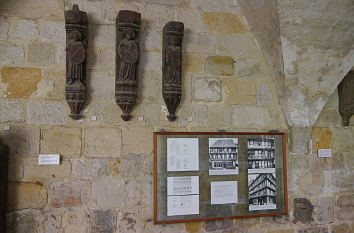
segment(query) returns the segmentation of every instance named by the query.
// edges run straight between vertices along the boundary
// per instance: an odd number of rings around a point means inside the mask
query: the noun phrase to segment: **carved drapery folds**
[[[116,102],[124,113],[121,116],[124,121],[130,120],[130,112],[136,101],[137,96],[138,78],[139,50],[140,22],[141,24],[141,14],[139,13],[127,10],[123,10],[118,13],[116,24],[116,38],[117,42],[116,51],[116,73],[115,96]]]
[[[342,125],[344,126],[348,126],[351,117],[354,113],[354,70],[351,70],[341,82],[338,87],[339,101],[339,112],[342,118]]]
[[[71,110],[70,117],[76,120],[81,118],[81,110],[84,104],[85,99],[86,81],[86,65],[87,33],[87,27],[88,23],[87,16],[86,12],[80,11],[78,5],[73,5],[73,10],[65,11],[66,45],[66,85],[65,89],[66,95],[66,100]]]
[[[163,34],[162,69],[163,77],[162,83],[162,87],[163,97],[169,113],[167,117],[169,121],[174,121],[177,117],[175,116],[175,112],[180,102],[182,93],[181,82],[182,58],[182,43],[184,32],[184,24],[180,22],[169,21],[164,27]]]

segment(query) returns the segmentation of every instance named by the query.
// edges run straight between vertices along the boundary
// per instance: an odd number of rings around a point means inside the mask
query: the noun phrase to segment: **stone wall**
[[[349,232],[353,221],[353,133],[353,120],[350,127],[342,127],[339,121],[337,92],[333,94],[313,128],[305,125],[287,145],[293,149],[288,153],[289,216],[163,225],[153,225],[153,131],[243,131],[262,132],[275,129],[292,134],[283,116],[270,68],[236,1],[232,0],[58,0],[34,1],[18,0],[2,0],[0,4],[0,136],[3,142],[10,146],[9,179],[9,199],[8,232],[44,233],[101,232],[107,233],[124,232],[266,232],[290,233],[297,232]],[[123,9],[133,10],[142,13],[141,47],[138,102],[132,112],[133,120],[124,123],[120,117],[121,111],[114,101],[115,19],[118,11]],[[65,35],[64,10],[69,10],[74,2],[89,15],[88,80],[88,97],[83,120],[75,121],[68,117],[69,110],[64,97],[65,75]],[[185,35],[183,43],[183,96],[177,112],[178,120],[173,123],[169,123],[161,91],[161,46],[163,25],[172,20],[182,21],[185,25]],[[60,166],[37,166],[38,153],[59,153],[63,158]],[[331,147],[334,155],[332,159],[319,159],[316,155],[316,148]],[[312,151],[301,150],[304,144],[311,145]],[[4,126],[11,126],[9,131],[2,130]],[[312,138],[307,137],[306,132],[312,132]]]

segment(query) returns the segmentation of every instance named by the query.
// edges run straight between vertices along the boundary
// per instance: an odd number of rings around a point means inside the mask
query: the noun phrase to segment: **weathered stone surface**
[[[182,73],[203,73],[204,71],[204,55],[199,53],[185,53],[183,54],[182,65]]]
[[[205,226],[205,230],[209,232],[220,230],[222,230],[224,231],[229,229],[232,228],[233,224],[233,221],[228,219],[224,219],[226,220],[209,221],[207,221]]]
[[[270,105],[272,104],[274,100],[273,99],[273,93],[272,93],[270,88],[268,84],[264,84],[257,88],[257,104],[263,106]]]
[[[236,64],[236,65],[235,69],[237,73],[237,62],[239,58],[248,56],[251,54],[254,56],[261,56],[261,52],[260,51],[256,45],[254,37],[250,35],[246,34],[235,34],[233,35],[216,35],[216,50],[218,54],[231,56],[235,58]]]
[[[294,230],[292,229],[283,229],[279,230],[268,230],[267,233],[294,233]]]
[[[143,28],[144,27],[150,29],[162,29],[165,24],[169,21],[171,21],[171,15],[174,15],[174,8],[171,6],[167,6],[155,4],[147,4],[145,8],[145,17],[149,19],[150,20],[142,21]]]
[[[229,104],[237,104],[238,102],[237,82],[237,79],[233,78],[224,78],[222,79],[222,83],[223,99],[224,103]]]
[[[70,181],[66,182],[56,182],[51,184],[48,191],[48,203],[50,207],[58,208],[61,207],[71,207],[80,206],[87,203],[89,197],[91,192],[90,187],[90,183],[86,181]]]
[[[88,72],[89,85],[88,86],[88,92],[91,99],[96,100],[102,100],[113,99],[114,97],[114,77],[110,76],[108,72],[94,71],[92,72]]]
[[[50,41],[54,42],[65,43],[66,34],[65,31],[65,26],[64,22],[60,22],[56,21],[57,22],[51,21],[40,21],[39,25],[40,35],[41,39],[44,41]]]
[[[60,165],[53,165],[42,166],[38,165],[38,159],[26,159],[24,162],[24,180],[30,181],[34,181],[52,179],[62,179],[67,178],[71,176],[71,165],[70,161],[62,161]]]
[[[103,1],[88,1],[84,2],[84,11],[89,12],[90,12],[88,15],[88,21],[91,22],[98,23],[102,22],[104,23],[105,6],[105,2]]]
[[[41,69],[37,68],[29,68],[7,67],[3,67],[1,70],[1,82],[7,83],[7,89],[5,93],[6,98],[21,98],[25,99],[29,98],[32,93],[37,89],[37,84],[42,78]]]
[[[187,232],[190,233],[196,233],[200,232],[202,224],[202,222],[191,222],[189,223],[185,223],[185,227]]]
[[[64,102],[59,102],[55,101],[49,102],[45,102],[29,101],[28,106],[27,112],[28,116],[27,119],[28,123],[35,124],[46,124],[51,125],[64,124],[67,122],[68,116],[66,105]]]
[[[247,32],[247,28],[246,27],[236,15],[232,14],[222,13],[218,13],[206,12],[204,13],[203,14],[203,21],[204,27],[208,29],[208,30],[215,31],[218,33],[223,33],[227,34],[234,33],[243,33]]]
[[[261,64],[259,60],[255,58],[240,58],[235,61],[235,72],[238,77],[248,77],[256,75],[260,73],[261,73]]]
[[[311,227],[313,228],[300,229],[299,228],[298,233],[328,233],[328,229],[325,227]]]
[[[185,33],[183,40],[183,51],[186,52],[208,53],[213,53],[214,49],[215,37],[207,33],[199,33],[201,34],[193,33]]]
[[[232,57],[222,56],[212,55],[214,56],[209,56],[206,58],[205,69],[206,67],[206,72],[212,75],[214,75],[219,76],[217,75],[226,76],[232,76],[234,72],[234,61]]]
[[[125,128],[122,130],[123,146],[123,154],[126,155],[131,153],[134,154],[140,154],[144,153],[148,155],[153,152],[153,129],[150,127],[128,127],[130,128]]]
[[[332,128],[333,140],[333,147],[336,151],[343,152],[352,152],[354,149],[354,138],[353,133],[352,133],[350,128],[338,127],[339,128],[335,127]]]
[[[143,71],[148,71],[161,72],[162,66],[161,52],[142,52],[139,59],[140,59],[139,64],[140,69],[145,70]]]
[[[100,67],[103,69],[113,70],[115,66],[115,50],[111,48],[102,48],[101,52],[100,63]]]
[[[266,127],[270,124],[272,119],[270,114],[269,109],[261,107],[247,106],[238,106],[234,108],[233,119],[233,124],[239,127]]]
[[[353,171],[339,170],[328,170],[330,171],[325,171],[323,172],[324,176],[324,183],[323,192],[328,193],[335,193],[341,191],[349,191],[354,189],[354,183],[352,182],[354,178],[354,173]]]
[[[294,203],[294,223],[300,222],[303,223],[308,223],[313,222],[313,218],[312,216],[314,208],[314,207],[308,199],[304,198],[295,198]]]
[[[84,152],[86,156],[93,157],[119,157],[121,154],[121,129],[109,128],[96,127],[86,128],[85,135],[85,141]]]
[[[221,105],[218,103],[214,103],[216,104],[212,104],[208,105],[208,107],[207,116],[206,114],[207,119],[206,123],[209,125],[218,125],[223,127],[232,123],[232,112],[233,110],[231,106],[227,106]]]
[[[300,186],[302,191],[307,194],[311,194],[315,195],[320,193],[322,191],[324,180],[322,173],[323,172],[310,172],[302,175],[301,176],[299,180]]]
[[[148,204],[152,204],[153,196],[153,188],[152,183],[153,181],[152,176],[145,176],[142,181],[137,181],[136,178],[131,179],[126,181],[125,184],[125,193],[129,193],[130,195],[125,196],[125,204],[128,206],[144,205]]]
[[[30,183],[14,183],[10,182],[8,188],[8,210],[19,209],[40,208],[44,207],[47,203],[47,190],[44,186],[40,184]]]
[[[142,101],[149,102],[157,102],[162,93],[161,86],[161,79],[160,75],[154,72],[143,72],[143,79],[139,81],[138,95],[137,99]]]
[[[22,46],[13,45],[5,43],[0,43],[0,64],[20,64],[23,62],[24,58],[24,50]]]
[[[35,219],[35,214],[36,213],[31,210],[25,210],[21,211],[14,211],[9,213],[7,217],[7,231],[5,232],[12,233],[17,233],[21,232],[26,233],[31,233],[35,232],[36,228],[35,229],[36,224]]]
[[[247,105],[251,105],[256,103],[256,89],[255,82],[254,80],[246,79],[237,79],[237,103]]]
[[[188,26],[185,26],[185,31],[191,31],[198,32],[200,31],[202,22],[201,21],[201,11],[198,9],[192,9],[187,6],[188,7],[182,8],[176,8],[176,21],[183,22],[185,23],[188,22]],[[184,2],[187,3],[185,0],[181,0]]]
[[[80,157],[81,153],[81,128],[70,128],[58,127],[60,128],[55,128],[47,130],[42,130],[41,135],[41,154],[59,154],[65,157]]]
[[[81,232],[85,232],[87,231],[87,227],[88,217],[86,211],[82,208],[68,208],[64,213],[62,217],[62,227],[63,233]]]
[[[197,77],[194,81],[193,87],[194,91],[194,100],[199,101],[214,102],[221,101],[222,96],[221,87],[221,80],[218,78],[201,77]]]
[[[333,155],[332,153],[331,164],[331,169],[335,170],[338,169],[345,169],[345,158],[344,153],[334,153]]]
[[[350,228],[348,224],[346,223],[342,223],[342,224],[334,226],[332,226],[332,232],[335,233],[350,233]]]
[[[94,25],[93,32],[93,44],[95,44],[95,46],[110,47],[115,47],[115,40],[112,38],[115,38],[115,31],[116,33],[115,26],[113,25]]]
[[[11,181],[21,181],[23,177],[23,172],[24,170],[23,165],[23,161],[20,159],[12,159],[10,158],[8,162],[8,180]]]
[[[237,1],[229,0],[222,0],[215,2],[217,1],[211,0],[194,0],[190,2],[190,3],[193,8],[199,8],[207,12],[217,12],[222,11],[220,12],[229,11],[233,11],[237,5]]]
[[[318,208],[318,219],[320,224],[325,224],[332,223],[334,220],[334,205],[333,198],[329,197],[320,197],[318,200],[317,204]]]
[[[7,100],[1,99],[0,102],[0,109],[1,107],[0,116],[0,123],[11,122],[24,122],[25,120],[25,104],[23,101],[19,100]]]
[[[107,210],[102,209],[100,210],[90,210],[89,213],[89,232],[96,233],[112,233],[116,232],[116,228],[117,220],[116,213],[115,211],[111,209],[107,209]]]
[[[125,186],[125,181],[116,177],[101,177],[101,178],[97,180],[92,183],[92,198],[94,199],[98,206],[113,207],[117,207],[124,206],[125,204],[126,194],[124,186]]]
[[[330,149],[332,146],[332,131],[329,129],[331,128],[317,127],[313,127],[312,132],[312,149],[313,153],[317,153],[317,150],[320,149]]]
[[[341,195],[337,200],[336,205],[336,209],[337,217],[341,220],[353,221],[354,219],[354,214],[353,210],[354,206],[354,195],[352,194],[343,194],[345,195]]]
[[[39,65],[54,65],[55,63],[55,54],[56,50],[54,45],[53,44],[41,43],[31,43],[28,47],[28,61],[30,64]]]
[[[40,132],[39,128],[35,127],[10,126],[10,130],[6,131],[0,130],[0,136],[3,143],[9,146],[10,152],[10,156],[14,158],[14,156],[23,158],[24,157],[33,157],[39,155],[39,146]]]
[[[161,49],[162,38],[161,31],[151,30],[141,30],[141,35],[143,39],[145,40],[141,41],[141,49],[144,51],[160,51]]]
[[[20,38],[28,40],[31,40],[37,38],[39,34],[34,21],[25,19],[22,19],[17,23],[12,35],[13,37]]]
[[[0,19],[0,39],[2,40],[6,40],[8,39],[8,35],[9,23],[7,22],[7,18],[3,16],[1,16]]]
[[[107,161],[103,159],[98,159],[92,158],[94,159],[87,159],[75,160],[73,163],[73,175],[79,178],[84,179],[91,179],[99,176],[106,175],[107,175]]]
[[[338,103],[337,105],[337,109],[328,108],[325,106],[322,110],[317,120],[315,125],[318,126],[328,126],[326,127],[333,126],[341,126],[341,118],[338,111]]]
[[[175,5],[175,6],[180,4],[183,1],[181,0],[143,0],[145,3],[150,4],[160,4],[165,5],[163,4],[168,5]]]
[[[37,229],[38,233],[59,233],[61,230],[61,218],[60,213],[59,213],[48,211],[49,212],[41,213],[42,214],[38,216],[38,225]]]
[[[309,147],[308,143],[310,138],[311,130],[311,128],[307,127],[292,127],[290,130],[290,138],[291,142],[290,145],[290,149],[291,153],[295,153],[300,154],[306,153],[309,151]]]
[[[65,98],[65,70],[55,70],[49,69],[51,70],[44,70],[43,73],[43,78],[37,85],[37,89],[32,96],[33,97],[37,97],[43,99],[47,99],[64,100]]]
[[[138,220],[137,211],[131,210],[122,210],[124,211],[119,211],[117,214],[117,218],[118,232],[122,232],[131,233],[137,232],[136,229],[137,222]]]

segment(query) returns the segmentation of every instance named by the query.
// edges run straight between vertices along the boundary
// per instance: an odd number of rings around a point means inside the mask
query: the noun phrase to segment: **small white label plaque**
[[[332,149],[318,149],[318,156],[321,157],[332,157],[331,150]]]
[[[40,154],[38,157],[38,165],[59,165],[60,163],[60,155],[58,154]]]

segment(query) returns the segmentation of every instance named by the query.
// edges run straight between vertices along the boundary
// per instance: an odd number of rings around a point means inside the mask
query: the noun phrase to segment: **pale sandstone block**
[[[142,52],[139,59],[139,68],[142,70],[146,71],[150,71],[161,72],[162,66],[162,62],[161,53],[159,52]]]
[[[237,96],[237,101],[239,104],[243,104],[247,105],[256,104],[256,91],[255,82],[254,80],[244,79],[237,79],[237,92],[238,98]]]
[[[124,209],[120,210],[117,212],[118,232],[123,232],[130,233],[139,232],[137,229],[138,215],[137,211],[138,212],[137,208],[131,208],[127,209],[123,208]]]
[[[62,161],[60,165],[52,165],[42,166],[38,165],[38,159],[27,159],[25,160],[24,161],[24,180],[29,181],[38,181],[50,179],[62,179],[67,178],[71,176],[71,165],[70,161]]]
[[[317,150],[320,149],[330,149],[332,146],[332,132],[330,128],[318,127],[313,127],[312,132],[312,149],[313,153],[317,153]]]
[[[324,179],[323,192],[329,194],[339,192],[349,191],[353,190],[354,186],[353,180],[354,178],[354,173],[353,171],[345,170],[324,170],[323,173]]]
[[[98,69],[100,65],[101,49],[99,48],[89,46],[87,50],[87,67],[89,70],[94,69]]]
[[[84,4],[84,11],[88,12],[88,21],[91,22],[97,23],[98,22],[104,22],[104,2],[102,1],[85,1]]]
[[[184,32],[196,31],[200,31],[201,25],[201,13],[199,9],[183,8],[177,8],[176,11],[177,21],[182,22],[184,22]]]
[[[144,77],[139,80],[138,94],[137,99],[142,101],[149,102],[158,102],[158,98],[159,99],[162,92],[161,88],[161,78],[157,73],[153,72],[143,72],[140,76],[140,77]]]
[[[340,220],[344,220],[353,221],[354,219],[354,214],[353,210],[354,202],[354,195],[350,194],[343,194],[345,195],[341,195],[337,200],[336,205],[336,211],[337,215]]]
[[[214,55],[212,56],[207,56],[205,64],[206,72],[212,75],[219,76],[232,76],[234,72],[234,59],[231,57]]]
[[[239,127],[266,127],[270,125],[272,120],[273,120],[270,114],[269,109],[260,107],[250,106],[238,106],[234,108],[233,119],[233,124]]]
[[[199,8],[206,12],[231,11],[235,10],[236,5],[237,7],[237,2],[233,0],[221,0],[217,1],[211,0],[192,0],[191,3],[191,7],[194,8]]]
[[[23,177],[23,170],[24,172],[23,161],[20,159],[12,159],[10,158],[8,162],[8,180],[11,181],[21,181]],[[2,136],[1,138],[3,138]]]
[[[0,102],[0,109],[1,107],[0,116],[0,123],[11,122],[24,122],[25,120],[25,102],[21,100],[11,100],[1,99]]]
[[[36,26],[35,21],[24,19],[23,19],[18,22],[17,23],[12,34],[13,37],[18,38],[29,40],[31,40],[37,38],[39,34],[37,29]]]
[[[148,4],[150,5],[146,5],[145,12],[145,18],[150,20],[141,21],[144,28],[149,28],[153,29],[160,28],[162,29],[167,22],[171,21],[171,16],[173,19],[174,13],[174,8],[169,6],[165,6],[154,4]]]
[[[67,122],[68,118],[68,114],[66,106],[67,105],[63,102],[59,102],[55,101],[49,102],[45,102],[29,101],[27,110],[28,118],[27,116],[27,121],[32,124],[47,124],[51,125],[64,124]]]
[[[216,50],[218,54],[231,56],[236,58],[236,63],[239,57],[246,57],[250,55],[251,54],[254,56],[262,56],[262,55],[255,42],[255,40],[253,36],[249,34],[234,34],[230,35],[216,35]],[[237,70],[237,65],[236,67],[236,72]]]
[[[25,210],[9,212],[7,216],[7,233],[29,232],[35,232],[36,223],[35,219],[36,211],[30,210],[26,210],[25,208]]]
[[[70,128],[60,127],[58,128],[54,128],[47,130],[42,130],[41,135],[41,154],[59,154],[64,157],[80,157],[81,151],[81,128]]]
[[[5,43],[0,43],[0,58],[1,64],[15,64],[22,63],[24,59],[24,50],[22,46],[13,45]]]
[[[56,50],[54,45],[53,44],[39,43],[31,43],[28,47],[28,61],[30,64],[39,65],[54,65],[55,63],[55,54]]]
[[[203,25],[207,30],[214,31],[218,33],[230,34],[233,33],[244,33],[248,31],[246,26],[243,23],[236,15],[232,14],[224,13],[204,12],[202,17],[203,21]]]
[[[125,205],[125,198],[127,193],[126,192],[124,188],[125,184],[125,181],[116,176],[114,177],[103,177],[99,179],[98,179],[92,183],[92,198],[94,199],[98,206],[111,207],[109,208],[116,207],[120,207]]]
[[[81,208],[68,208],[64,213],[62,217],[62,225],[63,233],[83,232],[85,232],[87,228],[88,217],[85,209]]]
[[[121,129],[110,128],[92,127],[86,129],[85,134],[85,141],[84,152],[86,156],[91,157],[119,157],[121,154]]]
[[[338,127],[333,127],[331,129],[333,136],[333,147],[336,151],[341,152],[349,152],[354,150],[354,142],[353,133],[354,133],[350,128]]]
[[[41,69],[37,68],[29,68],[7,67],[3,67],[1,70],[1,82],[7,83],[7,89],[5,92],[6,98],[20,98],[25,99],[29,98],[32,93],[37,89],[37,84],[42,78]]]
[[[204,71],[204,55],[199,53],[183,53],[182,64],[182,73],[203,73]]]
[[[340,127],[342,123],[341,121],[341,117],[339,114],[338,108],[338,104],[337,103],[337,108],[335,109],[330,108],[326,105],[322,110],[316,121],[315,125],[318,126],[326,126],[328,127],[332,126]]]
[[[194,100],[199,101],[216,102],[221,101],[222,96],[221,89],[221,80],[218,78],[201,77],[197,77],[194,81],[193,87],[194,91]]]
[[[66,63],[66,53],[65,46],[63,45],[57,45],[56,58],[55,56],[56,62],[56,63],[60,65],[64,68]]]
[[[73,163],[73,175],[76,177],[83,179],[91,179],[100,176],[107,175],[107,160],[101,158],[99,159],[93,158],[91,159],[85,159],[75,160]]]
[[[162,32],[161,30],[155,31],[157,30],[141,30],[141,38],[143,38],[145,39],[141,41],[141,46],[140,46],[142,51],[161,51],[162,37]]]
[[[235,61],[235,71],[237,76],[240,77],[247,77],[256,75],[260,73],[261,73],[261,64],[259,60],[255,58],[240,58]]]
[[[115,49],[113,48],[102,48],[101,52],[100,61],[100,66],[102,69],[106,69],[113,70],[115,69]]]
[[[214,47],[215,40],[214,36],[209,34],[210,33],[198,33],[188,32],[190,33],[185,33],[183,41],[183,51],[186,52],[192,52],[209,53],[213,53],[215,45]]]
[[[115,47],[115,31],[116,33],[115,25],[94,25],[93,30],[93,44],[95,44],[95,46],[108,47]]]
[[[66,71],[64,70],[55,70],[49,69],[51,70],[44,70],[43,73],[43,78],[37,85],[37,89],[31,97],[36,98],[52,100],[65,100],[65,93]]]
[[[10,156],[12,157],[14,156],[23,158],[24,157],[36,157],[39,153],[39,146],[40,132],[39,128],[35,127],[10,126],[10,130],[6,131],[0,130],[0,136],[3,143],[9,146],[10,152]]]
[[[224,103],[229,104],[237,104],[239,103],[237,89],[237,79],[235,78],[223,78],[222,81],[222,89],[223,99]]]
[[[290,130],[290,138],[291,142],[290,145],[290,149],[291,153],[303,154],[309,152],[309,141],[311,137],[311,131],[312,129],[308,127],[292,127]]]
[[[334,220],[334,205],[333,198],[331,197],[320,197],[317,204],[318,206],[318,219],[321,224],[325,224],[332,223]]]
[[[270,88],[268,84],[262,84],[261,86],[257,88],[257,104],[260,105],[264,106],[267,105],[271,105],[273,102],[273,93],[272,93]]]
[[[153,150],[153,129],[150,127],[130,127],[128,128],[123,128],[122,132],[123,144],[123,154],[126,155],[131,153],[134,154],[141,154],[145,153],[147,155],[151,154]]]
[[[7,40],[8,38],[9,23],[7,22],[7,18],[3,16],[1,16],[0,19],[0,40]]]
[[[39,27],[41,40],[46,41],[54,42],[65,43],[66,41],[66,37],[65,24],[64,22],[44,21],[40,21],[39,23]]]
[[[323,180],[324,180],[322,172],[318,172],[314,173],[306,173],[302,175],[301,176],[299,180],[299,184],[301,188],[302,192],[306,193],[307,194],[311,194],[315,195],[319,194],[322,190],[324,182]]]
[[[143,204],[144,205],[148,204],[152,204],[153,197],[152,176],[148,176],[150,177],[146,177],[144,181],[140,182],[135,179],[131,179],[125,182],[125,193],[128,193],[132,195],[126,195],[125,198],[125,204],[128,206],[134,206]]]
[[[61,224],[61,214],[59,211],[55,211],[52,210],[48,211],[43,211],[37,218],[37,227],[38,233],[58,233],[59,230],[60,232]]]
[[[88,72],[87,76],[90,81],[88,83],[88,91],[89,95],[92,100],[110,100],[114,99],[115,85],[115,77],[111,76],[110,76],[108,72],[94,71],[90,72]]]
[[[9,183],[8,190],[8,210],[20,209],[39,208],[43,208],[47,203],[47,189],[43,185],[31,183]]]
[[[208,115],[207,124],[210,125],[219,125],[223,126],[227,125],[231,125],[232,121],[232,110],[231,106],[224,105],[220,105],[218,102],[217,104],[213,104],[208,106],[208,110],[207,117]]]
[[[180,4],[183,1],[181,0],[143,0],[145,3],[150,4],[156,4],[167,5],[171,5],[175,6]]]

